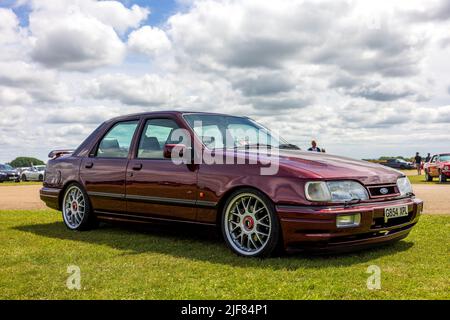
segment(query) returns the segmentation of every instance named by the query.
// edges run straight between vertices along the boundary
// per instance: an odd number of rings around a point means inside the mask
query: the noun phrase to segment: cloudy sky
[[[91,0],[0,0],[0,162],[9,161],[20,154],[44,158],[50,149],[75,147],[101,122],[113,116],[135,112],[174,109],[179,110],[212,111],[249,116],[276,130],[289,141],[305,148],[313,137],[331,153],[347,155],[357,158],[378,157],[382,155],[410,155],[414,152],[450,152],[450,0],[423,1],[417,0],[362,1],[240,0],[150,0],[99,1]]]

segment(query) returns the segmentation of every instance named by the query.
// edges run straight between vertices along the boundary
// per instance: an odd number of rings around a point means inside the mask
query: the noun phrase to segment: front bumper
[[[276,206],[281,225],[285,249],[289,251],[347,251],[351,251],[367,247],[375,246],[399,240],[406,237],[417,222],[423,209],[423,201],[416,198],[406,198],[397,200],[355,205],[344,207],[285,206],[281,205]],[[361,221],[358,227],[340,228],[336,227],[336,218],[339,214],[361,213]],[[384,209],[388,207],[408,205],[408,217],[395,218],[384,222]]]
[[[20,178],[18,174],[11,174],[10,173],[6,174],[0,175],[0,181],[20,181]]]
[[[43,187],[43,188],[40,189],[40,199],[49,207],[56,210],[60,210],[60,206],[59,197],[61,190],[61,189]]]

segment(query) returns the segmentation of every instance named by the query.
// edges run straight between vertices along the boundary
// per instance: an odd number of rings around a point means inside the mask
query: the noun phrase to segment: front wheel
[[[441,172],[440,171],[439,178],[439,182],[444,183],[447,181],[447,177]]]
[[[24,173],[21,177],[21,181],[22,181],[26,182],[27,180],[27,178],[25,174]]]
[[[72,184],[65,190],[62,206],[62,213],[64,222],[67,227],[72,230],[85,230],[90,229],[95,226],[96,222],[95,216],[93,215],[88,197],[85,191],[77,184]]]
[[[274,251],[278,243],[280,230],[279,223],[273,204],[265,195],[255,190],[249,189],[243,189],[235,192],[230,196],[224,207],[222,217],[222,231],[227,245],[236,253],[242,256],[251,257],[266,257],[271,255]]]
[[[434,179],[433,178],[426,169],[425,174],[425,180],[429,182],[430,182]]]

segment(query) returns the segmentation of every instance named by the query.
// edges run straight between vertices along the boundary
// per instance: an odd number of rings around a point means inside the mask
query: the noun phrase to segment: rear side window
[[[96,157],[101,158],[127,158],[134,133],[135,133],[138,123],[138,121],[129,121],[125,122],[120,122],[114,125],[110,130],[103,138],[100,143],[97,150]]]
[[[172,134],[176,129],[179,129],[179,127],[175,121],[170,119],[151,119],[146,122],[140,141],[138,152],[138,158],[151,159],[164,159],[163,153],[164,145],[167,144],[176,144],[180,142],[178,138],[176,142]]]

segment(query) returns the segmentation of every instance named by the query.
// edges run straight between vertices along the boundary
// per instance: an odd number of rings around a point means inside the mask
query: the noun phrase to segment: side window
[[[202,142],[209,148],[222,148],[224,147],[223,140],[223,136],[218,126],[216,125],[208,125],[200,127],[195,127],[194,130],[198,136],[202,139]]]
[[[431,161],[431,163],[435,163],[437,159],[436,155],[435,157],[434,155]]]
[[[163,149],[165,144],[175,144],[179,143],[181,139],[174,140],[172,136],[173,131],[180,128],[175,121],[170,119],[149,119],[146,123],[140,139],[138,153],[137,157],[147,159],[164,159],[163,153]]]
[[[99,145],[96,155],[96,157],[101,158],[127,158],[134,133],[138,125],[138,121],[127,121],[118,123],[111,128],[108,133],[104,136]]]

